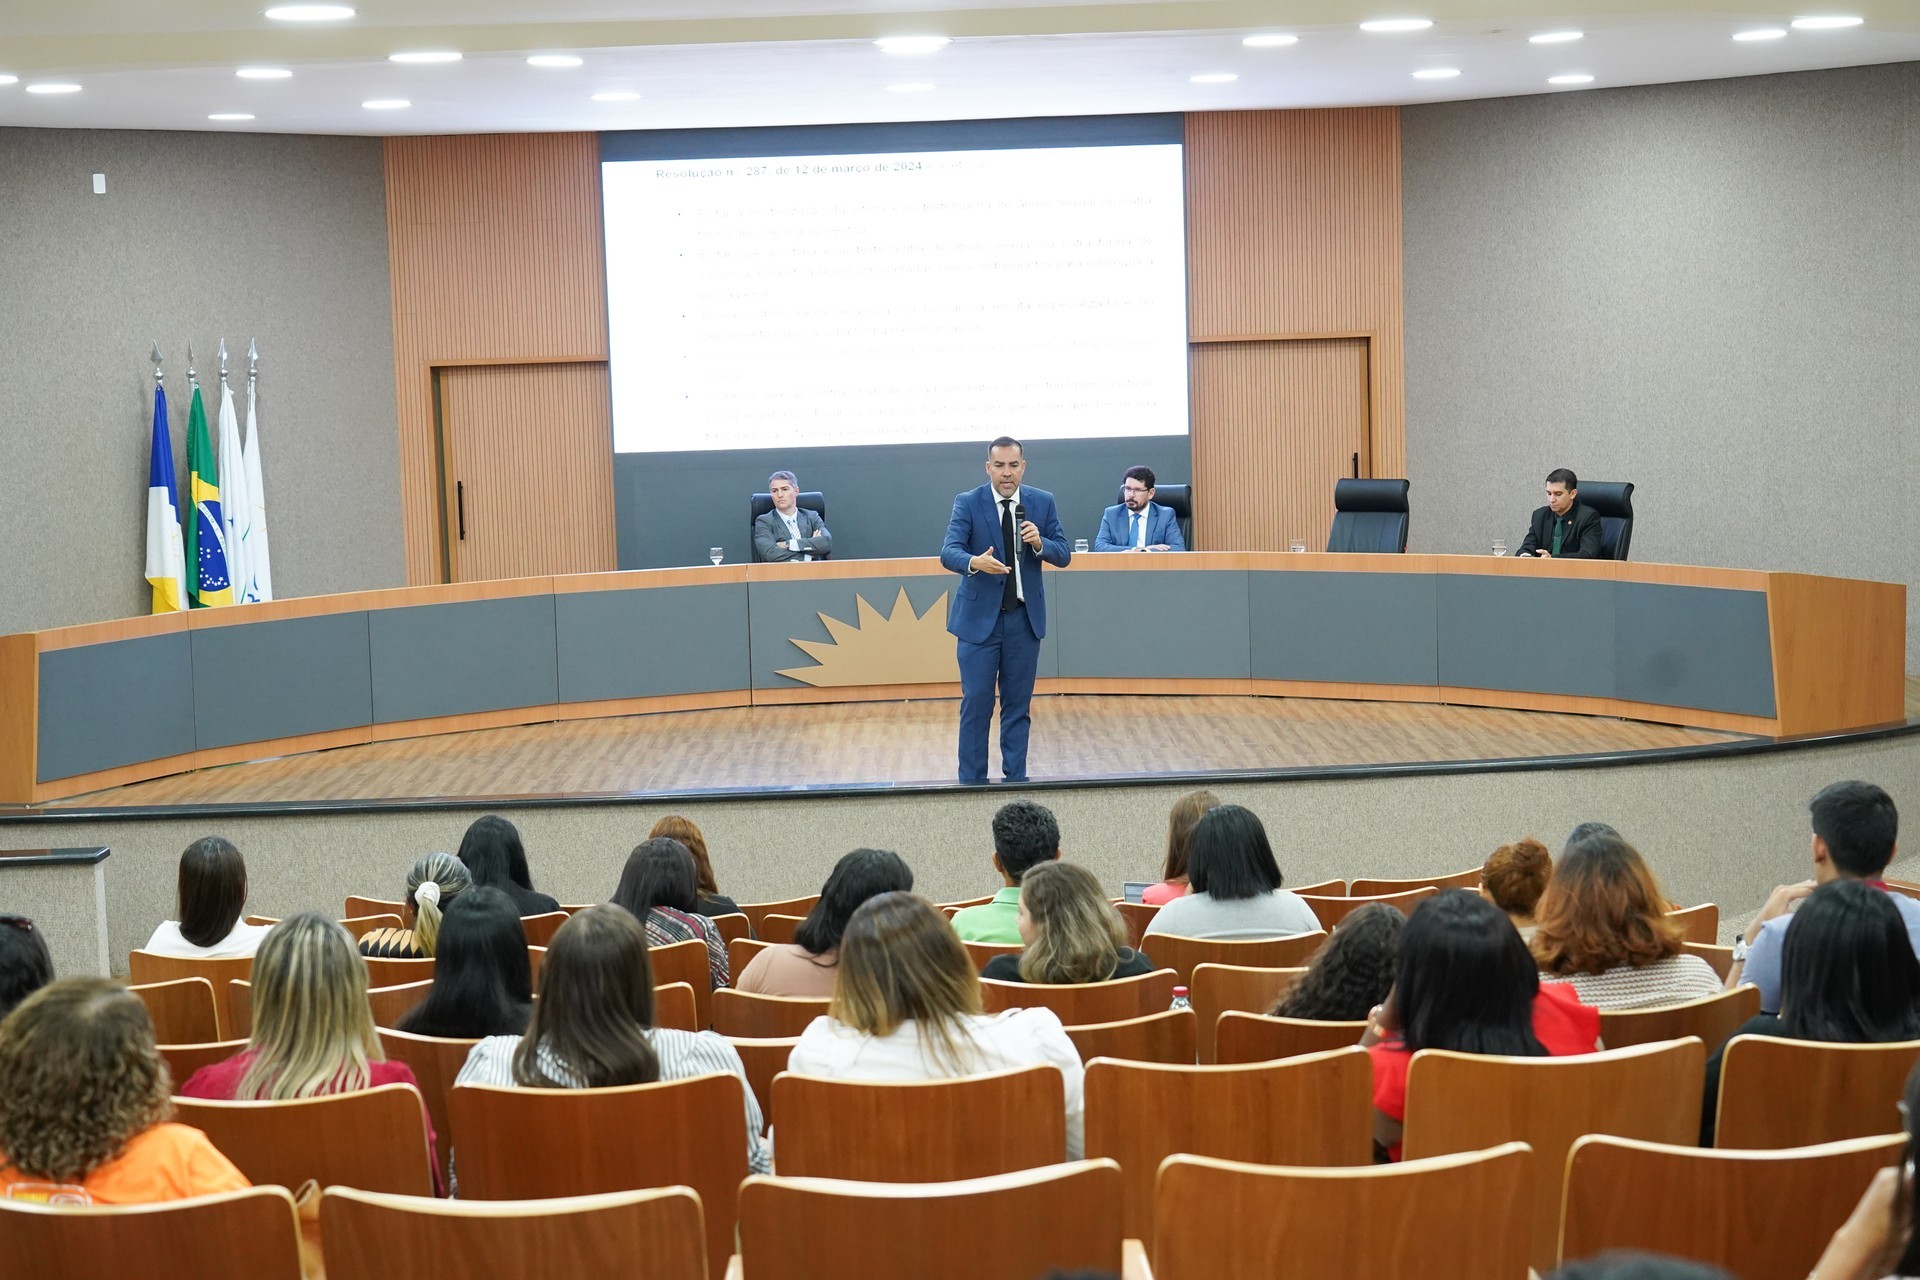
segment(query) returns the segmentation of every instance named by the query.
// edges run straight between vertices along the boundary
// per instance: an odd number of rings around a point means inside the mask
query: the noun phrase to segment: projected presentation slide
[[[1185,435],[1188,413],[1182,157],[1178,144],[655,161],[610,161],[603,165],[613,416],[616,452],[753,449],[980,440],[1003,434],[1038,439]]]

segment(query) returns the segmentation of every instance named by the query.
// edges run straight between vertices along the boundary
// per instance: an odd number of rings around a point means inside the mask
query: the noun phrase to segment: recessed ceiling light
[[[1552,76],[1548,78],[1548,83],[1558,85],[1577,85],[1591,83],[1595,78],[1592,74],[1575,73]]]
[[[415,51],[390,54],[388,61],[405,64],[436,64],[457,62],[462,60],[462,54],[456,51],[445,50],[441,51]]]
[[[1861,25],[1865,20],[1858,16],[1832,15],[1815,15],[1795,18],[1790,25],[1796,30],[1822,30],[1847,28]]]
[[[255,115],[246,113],[212,113],[207,118],[212,121],[225,122],[238,122],[255,120]]]
[[[1361,30],[1371,32],[1407,32],[1425,30],[1433,25],[1433,21],[1422,18],[1394,18],[1365,21],[1359,24]]]
[[[1251,48],[1262,48],[1290,46],[1299,42],[1296,35],[1280,33],[1259,33],[1244,37],[1242,41],[1243,46]]]
[[[526,59],[528,65],[541,68],[554,68],[559,69],[576,68],[583,65],[583,58],[574,55],[560,54],[535,54]]]
[[[355,10],[350,6],[339,4],[291,4],[273,7],[264,11],[264,16],[274,21],[299,22],[325,22],[346,20],[355,16]]]
[[[256,80],[278,80],[290,78],[293,74],[290,69],[269,67],[247,67],[238,69],[235,74],[240,78]]]
[[[29,93],[51,95],[67,94],[81,91],[82,86],[76,83],[64,82],[41,82],[27,85],[25,90]]]
[[[1576,30],[1568,30],[1542,33],[1531,36],[1528,42],[1536,44],[1552,44],[1572,42],[1583,38],[1584,33]]]
[[[932,35],[928,36],[893,36],[877,38],[873,43],[884,52],[892,54],[926,54],[936,52],[950,43],[950,37]]]
[[[408,99],[375,99],[362,102],[363,108],[371,110],[395,110],[408,108],[412,105]]]
[[[1457,68],[1423,68],[1412,73],[1412,77],[1427,80],[1437,80],[1454,78],[1461,74]]]
[[[911,82],[887,85],[888,92],[905,93],[931,92],[936,88],[935,84],[922,82]]]
[[[606,103],[627,102],[638,100],[642,97],[641,93],[630,91],[605,91],[591,95],[593,101]]]
[[[1223,84],[1234,82],[1239,78],[1235,73],[1218,72],[1197,74],[1190,77],[1191,83],[1202,85]]]
[[[1789,33],[1785,28],[1760,28],[1737,32],[1732,36],[1732,40],[1744,42],[1767,41],[1786,37]]]
[[[10,85],[18,83],[18,77],[11,74],[0,74],[0,85]]]

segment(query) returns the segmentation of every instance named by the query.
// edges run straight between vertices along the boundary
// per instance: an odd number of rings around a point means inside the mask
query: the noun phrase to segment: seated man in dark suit
[[[1599,514],[1577,501],[1577,477],[1571,470],[1560,468],[1548,473],[1545,489],[1548,504],[1532,513],[1529,531],[1518,550],[1518,555],[1546,558],[1593,559],[1602,557],[1603,530]]]
[[[823,559],[831,554],[832,537],[815,511],[797,506],[799,491],[794,473],[780,470],[769,477],[768,490],[775,509],[756,518],[752,532],[755,559],[762,562]]]
[[[1153,502],[1156,485],[1155,473],[1145,465],[1127,468],[1123,480],[1123,502],[1105,510],[1095,546],[1097,552],[1144,551],[1186,551],[1178,520],[1171,508]]]

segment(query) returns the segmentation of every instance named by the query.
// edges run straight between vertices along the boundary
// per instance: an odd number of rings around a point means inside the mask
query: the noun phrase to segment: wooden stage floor
[[[566,797],[614,797],[683,792],[731,792],[945,783],[955,779],[955,700],[721,709],[539,724],[370,744],[201,770],[50,803],[48,809]],[[1034,782],[1553,757],[1672,749],[1743,741],[1741,735],[1605,718],[1441,705],[1253,697],[1050,696],[1036,699],[1029,771]]]

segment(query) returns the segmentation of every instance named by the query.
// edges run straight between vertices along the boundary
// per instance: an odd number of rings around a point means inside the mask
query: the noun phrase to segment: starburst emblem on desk
[[[832,638],[831,643],[790,638],[790,642],[814,660],[815,666],[782,670],[777,673],[815,687],[939,683],[958,682],[959,675],[953,639],[945,630],[949,596],[945,592],[922,614],[916,614],[905,589],[901,586],[890,614],[884,616],[863,596],[856,595],[857,623],[849,624],[823,612],[818,615]]]

